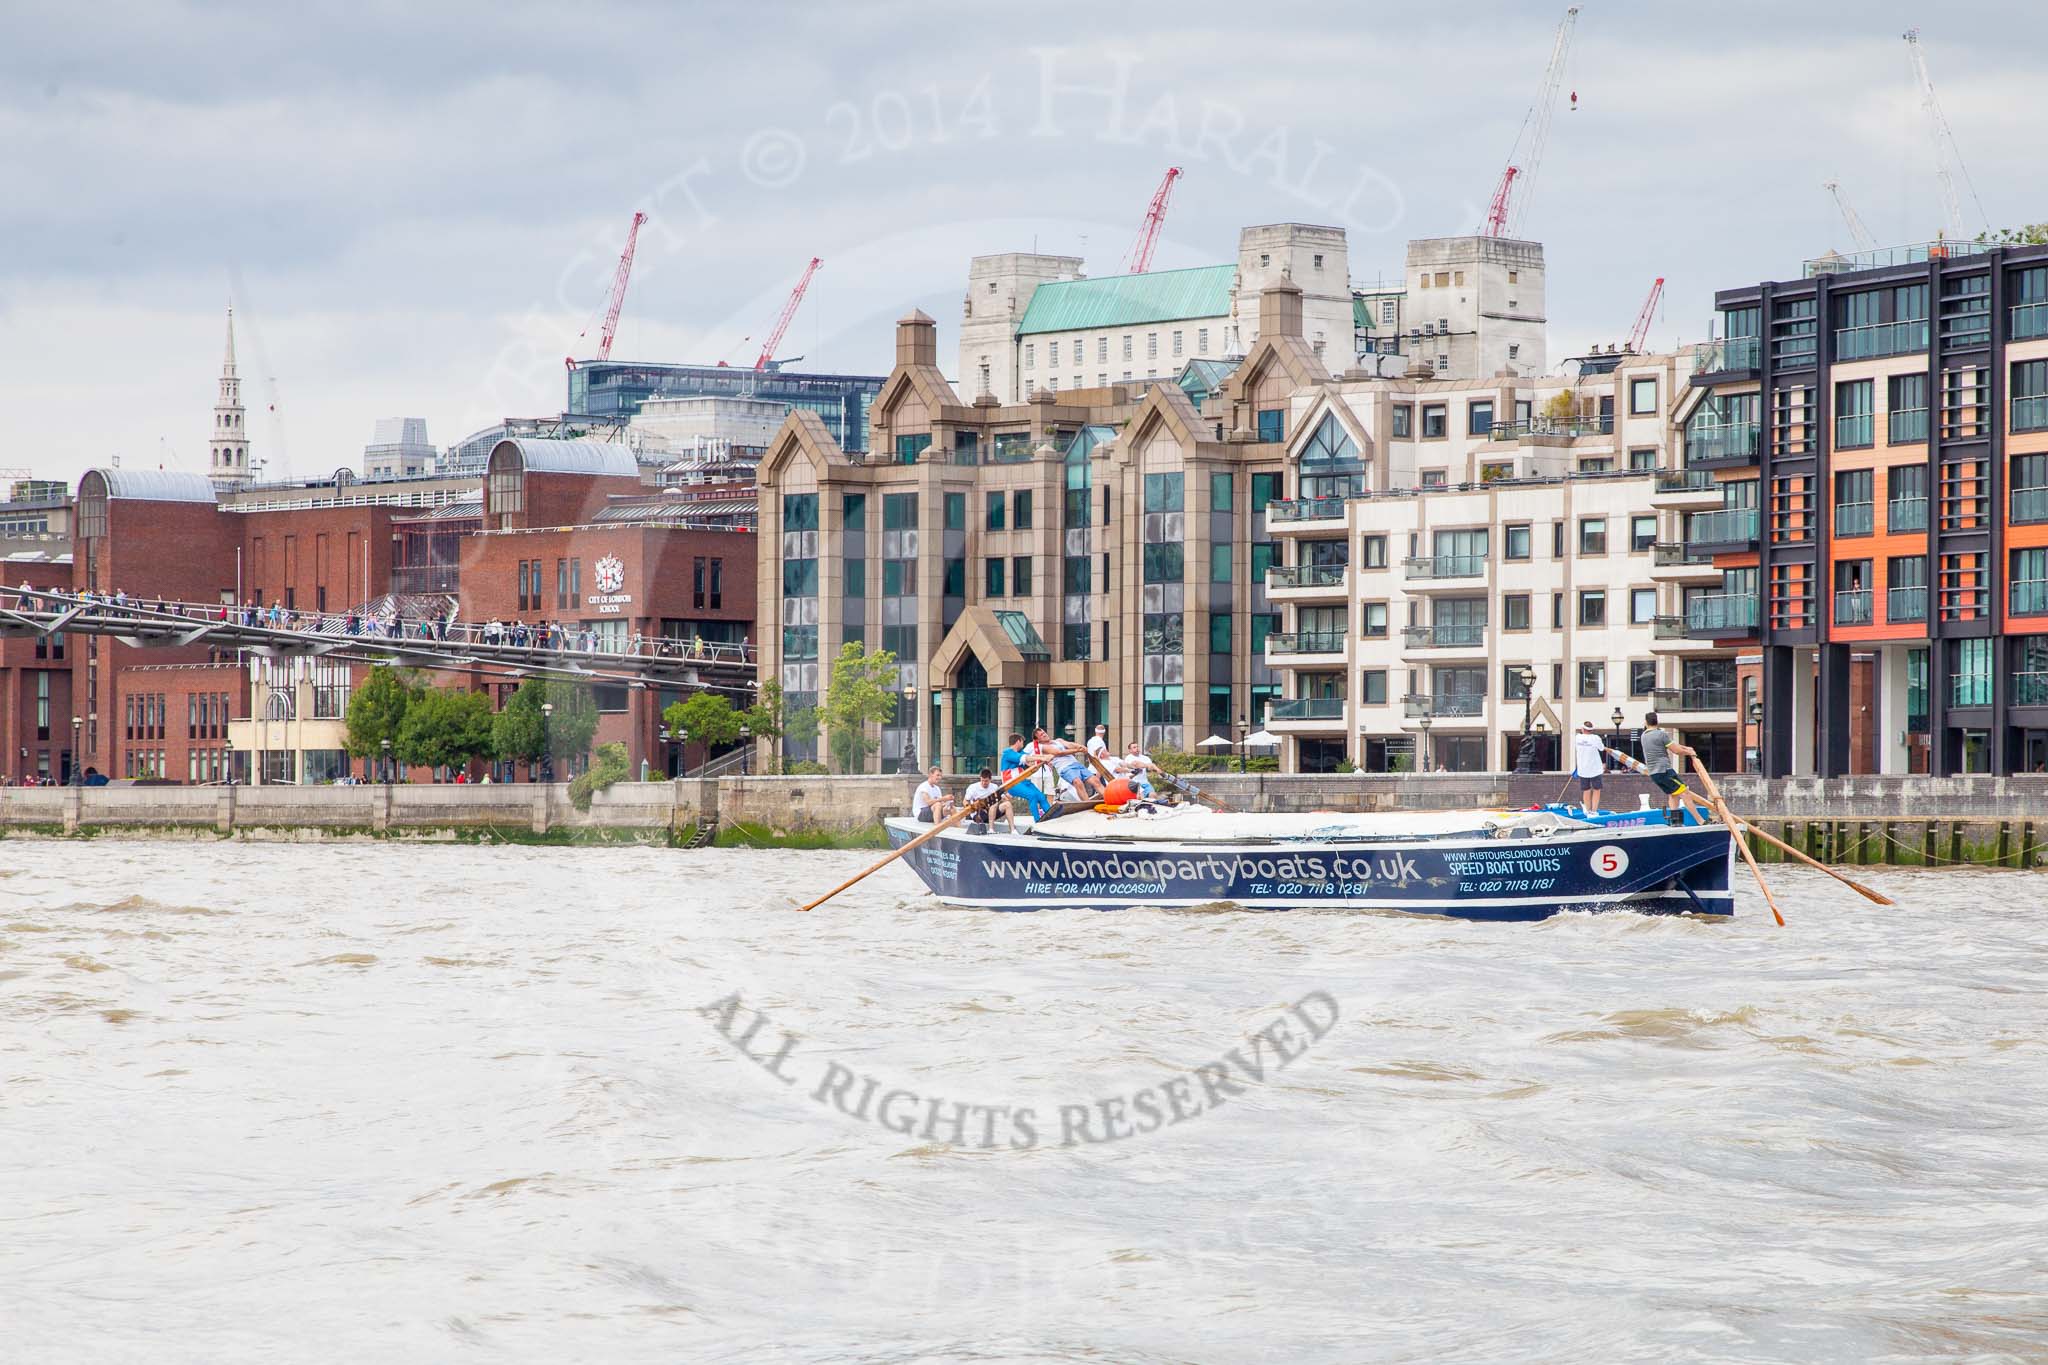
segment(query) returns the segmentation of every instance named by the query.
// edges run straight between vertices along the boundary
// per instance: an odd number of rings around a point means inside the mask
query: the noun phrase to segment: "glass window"
[[[1231,654],[1232,628],[1232,615],[1228,612],[1217,612],[1210,615],[1210,636],[1209,647],[1211,654]]]
[[[1601,661],[1579,662],[1577,669],[1577,695],[1581,698],[1597,699],[1605,696],[1605,664]]]
[[[1252,473],[1251,480],[1251,513],[1256,516],[1262,513],[1269,502],[1280,499],[1282,487],[1282,475],[1276,472]]]
[[[1474,437],[1485,437],[1490,435],[1493,425],[1493,414],[1494,406],[1492,400],[1475,400],[1468,403],[1468,433]]]
[[[1015,529],[1030,529],[1033,525],[1033,492],[1029,490],[1019,490],[1013,495],[1012,514],[1012,521]]]
[[[1388,604],[1384,602],[1367,602],[1362,604],[1362,635],[1371,638],[1385,638],[1388,633]]]
[[[944,495],[944,529],[949,530],[965,530],[965,511],[966,499],[964,493],[949,493]]]
[[[1645,624],[1651,622],[1656,615],[1656,596],[1654,588],[1632,588],[1630,592],[1630,624]]]
[[[1587,627],[1600,627],[1606,625],[1606,592],[1602,589],[1580,590],[1579,601],[1578,624]]]
[[[1284,410],[1276,408],[1258,410],[1256,418],[1257,424],[1257,439],[1262,442],[1281,442],[1284,438]]]
[[[985,559],[985,596],[992,598],[1005,596],[1006,562],[1002,557]]]
[[[1385,705],[1387,701],[1387,674],[1385,669],[1372,669],[1361,672],[1361,705]]]
[[[966,563],[965,559],[945,559],[942,566],[942,595],[952,597],[961,597],[965,595]]]
[[[1149,513],[1182,511],[1184,504],[1184,475],[1176,473],[1166,474],[1148,474],[1144,476],[1144,510]]]
[[[1444,437],[1447,433],[1447,409],[1445,404],[1425,404],[1422,408],[1422,436],[1427,439]]]
[[[1395,438],[1409,438],[1412,433],[1412,404],[1396,404],[1391,407],[1391,435]]]
[[[1504,700],[1512,702],[1525,700],[1528,695],[1528,689],[1521,676],[1525,664],[1508,664],[1503,666],[1502,672],[1503,688],[1502,695]]]
[[[1649,695],[1655,690],[1655,662],[1650,660],[1638,660],[1629,662],[1629,696],[1634,697],[1644,697]]]
[[[1873,381],[1865,379],[1837,383],[1836,388],[1835,448],[1840,449],[1866,447],[1874,444],[1873,403]]]
[[[1006,495],[1000,491],[991,491],[986,496],[986,521],[985,528],[992,531],[1005,529],[1007,504]]]
[[[1655,448],[1634,448],[1629,451],[1628,460],[1628,468],[1632,471],[1651,471],[1655,469],[1657,452]]]
[[[1232,581],[1233,558],[1231,544],[1211,543],[1210,578],[1211,583],[1228,583]]]
[[[1503,628],[1510,631],[1525,631],[1530,629],[1530,595],[1525,593],[1508,594],[1503,597]]]
[[[1233,479],[1230,473],[1212,473],[1210,480],[1210,506],[1212,512],[1228,512],[1232,510],[1233,502]]]
[[[1630,385],[1630,415],[1654,415],[1657,411],[1657,380],[1653,377],[1631,378]]]
[[[1654,515],[1638,515],[1630,517],[1631,550],[1638,553],[1646,551],[1654,544],[1656,537],[1656,520]]]
[[[895,445],[898,463],[915,464],[921,453],[931,445],[931,436],[927,434],[910,434],[895,437]]]
[[[1362,537],[1363,566],[1367,568],[1385,568],[1387,564],[1387,539],[1385,535],[1377,534]]]
[[[1017,556],[1012,558],[1011,586],[1013,594],[1019,596],[1029,595],[1032,590],[1032,556]]]
[[[1579,553],[1584,556],[1605,555],[1607,547],[1606,522],[1604,517],[1581,518],[1579,525]]]
[[[1526,560],[1530,558],[1530,526],[1526,524],[1510,524],[1503,527],[1504,543],[1504,558],[1511,560]]]

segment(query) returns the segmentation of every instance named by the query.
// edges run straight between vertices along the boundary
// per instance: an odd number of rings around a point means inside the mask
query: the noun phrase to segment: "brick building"
[[[17,784],[27,775],[39,781],[64,781],[70,776],[73,755],[72,654],[77,642],[60,632],[33,638],[0,638],[0,781]],[[70,590],[73,568],[68,554],[0,560],[7,581],[0,585],[0,598],[12,604],[19,588]]]

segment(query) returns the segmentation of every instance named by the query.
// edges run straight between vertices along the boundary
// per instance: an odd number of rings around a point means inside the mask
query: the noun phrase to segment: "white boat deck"
[[[1087,810],[1063,815],[1030,829],[1031,836],[1044,840],[1147,843],[1180,842],[1200,844],[1278,841],[1311,843],[1325,841],[1422,839],[1491,834],[1502,827],[1524,826],[1541,833],[1589,827],[1548,812],[1495,810],[1246,813],[1214,811],[1202,806],[1181,806],[1115,816]]]

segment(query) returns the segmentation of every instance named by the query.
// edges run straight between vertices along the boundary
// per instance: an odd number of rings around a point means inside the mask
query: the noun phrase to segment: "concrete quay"
[[[0,788],[0,837],[164,837],[307,841],[380,838],[486,842],[703,844],[715,837],[739,845],[881,844],[879,820],[906,810],[913,778],[890,776],[746,776],[616,785],[596,794],[587,813],[574,809],[565,784],[186,787]],[[2048,867],[2048,776],[1794,778],[1732,775],[1718,779],[1732,810],[1823,860],[1870,864]],[[1306,775],[1217,773],[1198,777],[1203,790],[1238,809],[1362,811],[1525,806],[1560,799],[1561,775],[1469,774]],[[1638,775],[1615,775],[1605,787],[1609,807],[1632,808],[1655,790]],[[1783,857],[1759,842],[1760,858]]]

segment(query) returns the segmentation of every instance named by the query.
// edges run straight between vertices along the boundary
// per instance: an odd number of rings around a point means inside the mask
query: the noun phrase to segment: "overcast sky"
[[[649,212],[613,357],[749,364],[807,258],[825,259],[781,352],[810,369],[884,373],[894,319],[916,305],[939,319],[941,361],[951,372],[968,257],[1035,248],[1087,256],[1091,275],[1116,273],[1164,167],[1183,166],[1155,268],[1231,261],[1240,225],[1297,219],[1347,227],[1355,283],[1399,275],[1406,239],[1474,229],[1540,80],[1562,4],[1038,4],[997,9],[911,4],[161,6],[33,7],[16,0],[0,50],[0,396],[11,430],[1,465],[69,479],[105,461],[203,471],[227,299],[234,298],[254,453],[275,477],[356,466],[377,417],[423,416],[441,446],[499,417],[560,411],[565,354],[594,352],[597,319],[631,212]],[[2037,128],[2048,65],[2048,8],[1986,3],[1631,3],[1585,0],[1567,68],[1578,109],[1559,109],[1522,229],[1547,245],[1553,357],[1625,335],[1654,276],[1668,278],[1653,343],[1703,338],[1715,287],[1797,274],[1802,258],[1851,243],[1821,180],[1837,176],[1880,242],[1923,241],[1942,225],[1930,147],[1900,31],[1914,21],[1984,211],[1962,190],[1969,229],[2048,218]]]

